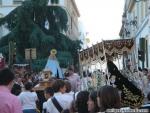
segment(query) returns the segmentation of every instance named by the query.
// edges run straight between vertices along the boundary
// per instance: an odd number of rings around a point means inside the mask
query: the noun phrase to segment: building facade
[[[80,36],[78,27],[78,18],[80,15],[78,9],[76,5],[75,0],[58,0],[58,4],[57,5],[61,6],[63,8],[67,11],[68,15],[68,30],[66,34],[70,39],[75,40],[79,39]],[[4,17],[5,16],[15,8],[19,5],[20,5],[22,1],[26,1],[24,0],[0,0],[0,17]],[[1,33],[0,36],[1,37],[7,34],[9,32],[4,26],[0,28]],[[48,6],[49,5],[51,5],[52,0],[49,0]]]
[[[14,9],[22,3],[22,1],[25,1],[23,0],[0,0],[0,18],[1,18],[7,15],[8,14]],[[5,28],[5,26],[1,26],[3,27],[0,27],[0,37],[4,36],[9,33],[8,29]]]
[[[120,32],[120,36],[123,38],[134,38],[135,42],[135,48],[133,54],[131,54],[129,58],[134,64],[138,64],[138,66],[143,68],[146,67],[150,68],[150,52],[149,54],[150,48],[150,0],[126,0],[125,3],[124,8],[124,12],[122,20],[122,26]]]
[[[77,6],[75,2],[75,0],[58,0],[58,4],[56,5],[58,5],[65,9],[68,14],[68,21],[69,19],[68,24],[68,29],[67,33],[68,37],[72,40],[76,40],[79,39],[80,35],[79,37],[80,33],[78,32],[80,32],[78,27],[79,23],[78,25],[78,19],[80,16]],[[48,5],[52,5],[51,1],[53,0],[49,0],[49,1]]]
[[[88,48],[87,36],[88,32],[86,32],[86,30],[82,21],[80,19],[79,21],[78,27],[79,31],[79,38],[82,42],[83,44],[82,45],[82,49],[84,49]]]

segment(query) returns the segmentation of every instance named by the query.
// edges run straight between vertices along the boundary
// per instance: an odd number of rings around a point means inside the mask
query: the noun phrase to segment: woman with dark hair
[[[77,112],[80,113],[90,113],[88,112],[88,108],[87,101],[88,103],[89,92],[87,91],[82,91],[78,93],[77,96],[75,104]]]
[[[99,91],[98,92],[98,96],[97,94],[98,98],[98,104],[100,108],[100,111],[103,112],[107,110],[107,109],[111,109],[114,108],[119,109],[121,106],[121,98],[117,89],[111,86],[106,86],[108,85],[101,87]]]
[[[99,112],[99,108],[97,102],[97,93],[98,92],[94,91],[90,93],[89,98],[87,103],[88,105],[88,109],[89,113],[95,113]]]
[[[52,88],[54,89],[54,96],[52,98],[48,99],[47,104],[47,108],[46,106],[47,112],[52,113],[60,113],[60,111],[61,111],[65,108],[65,104],[61,101],[63,100],[62,96],[66,91],[66,89],[65,82],[62,80],[59,79],[57,80],[52,84]],[[59,108],[57,107],[59,104]]]
[[[11,91],[11,93],[17,96],[21,93],[21,86],[20,85],[15,83],[12,88]]]
[[[34,91],[33,93],[32,90],[33,86],[32,83],[28,82],[25,84],[25,91],[24,91],[19,95],[19,99],[20,99],[22,105],[23,113],[37,113],[36,110],[36,102],[38,99],[37,95]]]

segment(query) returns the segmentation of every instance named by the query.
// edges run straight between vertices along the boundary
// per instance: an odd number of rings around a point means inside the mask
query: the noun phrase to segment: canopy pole
[[[104,40],[102,38],[102,43],[103,49],[104,59],[106,62],[106,74],[108,74],[108,70],[107,61],[106,53],[104,44]]]
[[[119,70],[121,70],[119,59],[119,55],[117,55],[118,57],[117,56],[118,64],[119,68],[118,66]]]
[[[106,77],[107,75],[106,85],[110,85],[110,77],[109,79],[110,76],[108,70],[107,60],[106,53],[105,49],[104,40],[102,39],[103,50],[104,56],[105,59],[104,59],[106,62]]]

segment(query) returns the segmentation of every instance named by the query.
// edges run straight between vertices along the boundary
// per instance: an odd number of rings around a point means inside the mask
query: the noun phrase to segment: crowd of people
[[[97,89],[91,91],[85,90],[81,90],[81,81],[82,81],[80,77],[77,73],[74,72],[74,67],[70,66],[65,74],[65,79],[53,78],[50,79],[51,83],[51,87],[47,87],[40,95],[37,91],[33,90],[33,87],[42,79],[39,75],[35,74],[34,75],[26,74],[23,78],[21,77],[16,77],[12,71],[10,69],[6,68],[0,70],[0,113],[53,113],[76,113],[74,112],[81,113],[92,113],[105,112],[110,109],[121,109],[124,107],[131,107],[129,106],[123,106],[121,102],[122,102],[120,93],[118,89],[110,85],[105,85]],[[148,93],[145,93],[145,94],[147,98],[146,105],[142,106],[142,105],[138,107],[140,108],[150,108],[149,102],[150,98],[149,88],[146,89]],[[150,82],[150,76],[147,69],[144,69],[142,73],[143,73],[143,76],[146,76],[148,80],[147,83],[149,86]],[[86,78],[85,74],[84,72],[84,78]],[[91,77],[91,75],[87,77]]]

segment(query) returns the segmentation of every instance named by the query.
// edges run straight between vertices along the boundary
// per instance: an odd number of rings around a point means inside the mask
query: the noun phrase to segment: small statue
[[[45,68],[46,69],[50,70],[52,73],[52,77],[59,78],[63,78],[62,71],[59,65],[59,63],[56,57],[57,52],[56,49],[52,49],[50,53],[50,55],[47,61]]]

